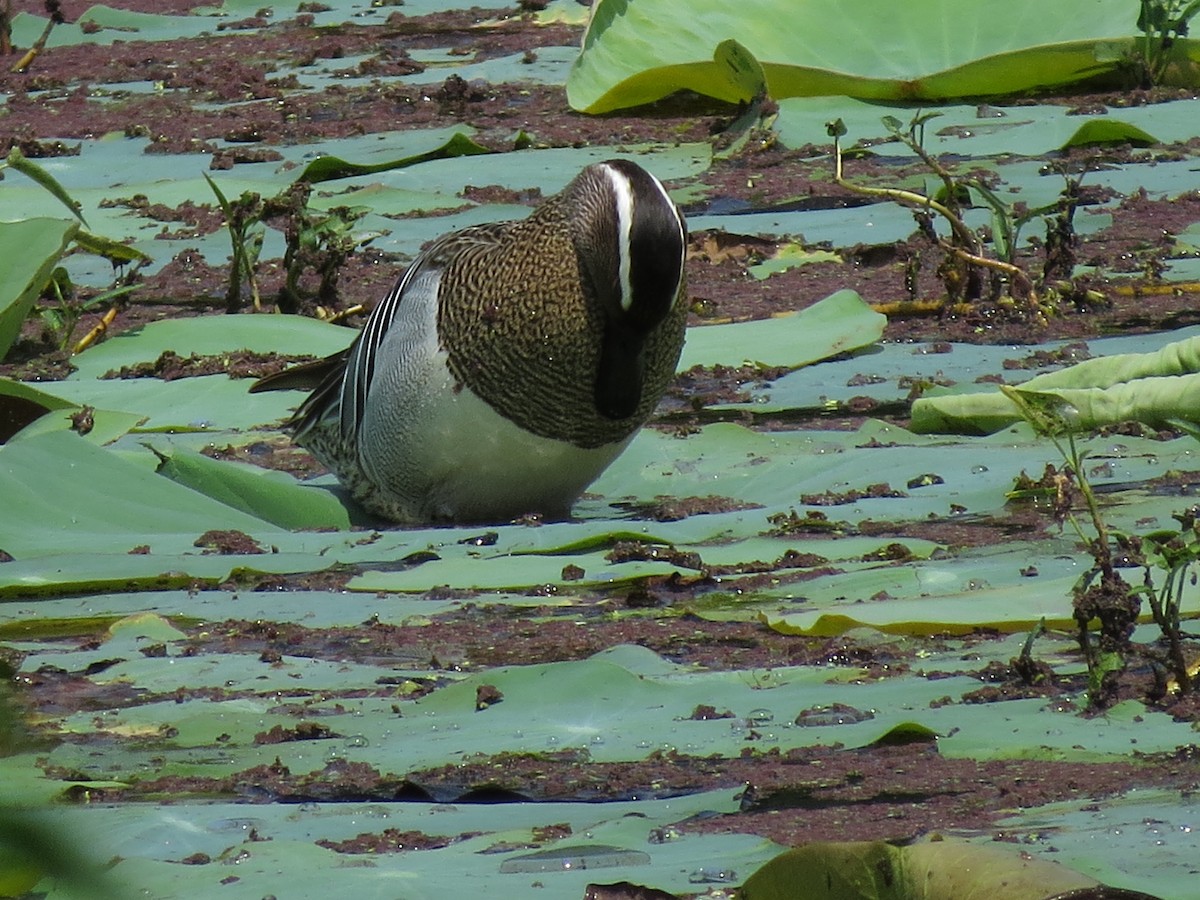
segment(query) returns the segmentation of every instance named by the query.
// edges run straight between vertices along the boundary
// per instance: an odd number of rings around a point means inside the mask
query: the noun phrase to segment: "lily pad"
[[[713,58],[722,41],[734,39],[759,61],[772,97],[843,95],[860,98],[917,101],[1007,94],[1068,84],[1113,70],[1124,55],[1132,55],[1137,47],[1136,19],[1125,0],[1101,0],[1089,6],[1085,17],[1073,3],[1048,6],[1038,0],[1013,0],[999,20],[987,0],[913,0],[899,17],[888,0],[861,0],[852,11],[819,3],[790,8],[782,18],[777,0],[755,0],[695,15],[685,0],[600,0],[594,9],[581,54],[567,81],[568,99],[574,108],[594,114],[644,104],[686,88],[733,104],[751,99],[745,82],[729,77],[727,64]],[[1175,51],[1185,58],[1199,55],[1194,41],[1182,39]]]
[[[34,218],[13,222],[0,222],[0,257],[6,260],[6,271],[0,286],[0,360],[2,360],[20,333],[21,326],[79,228],[78,222],[47,218]]]

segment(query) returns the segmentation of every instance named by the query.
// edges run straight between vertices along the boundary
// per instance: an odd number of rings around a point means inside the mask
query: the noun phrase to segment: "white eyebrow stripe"
[[[686,260],[687,250],[686,227],[683,220],[682,214],[670,196],[662,182],[654,175],[647,173],[668,207],[673,211],[679,228],[681,244],[680,265],[680,282],[682,281]],[[676,285],[676,294],[678,293],[679,281]]]
[[[621,308],[627,311],[631,308],[633,301],[630,266],[631,268],[631,235],[634,211],[634,200],[629,179],[611,166],[605,165],[603,168],[609,179],[614,195],[617,217],[618,263],[618,273],[621,291]]]

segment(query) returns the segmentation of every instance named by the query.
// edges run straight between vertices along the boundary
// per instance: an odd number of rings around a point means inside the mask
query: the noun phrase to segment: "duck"
[[[673,377],[682,351],[688,309],[685,272],[687,229],[684,217],[658,178],[630,160],[612,159],[587,166],[559,193],[545,200],[525,219],[474,226],[439,237],[424,248],[371,313],[359,335],[344,352],[261,379],[250,390],[312,389],[283,429],[336,476],[356,502],[373,515],[401,524],[497,523],[535,516],[550,520],[566,518],[579,497],[621,453],[652,414]]]

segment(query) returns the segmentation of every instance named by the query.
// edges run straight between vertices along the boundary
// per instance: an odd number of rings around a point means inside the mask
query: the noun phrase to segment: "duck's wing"
[[[284,370],[261,377],[252,384],[248,392],[255,393],[282,390],[304,390],[311,391],[317,388],[334,369],[341,369],[344,365],[348,350],[344,350],[330,356],[320,359],[293,365]]]
[[[506,229],[508,223],[492,223],[468,228],[436,239],[406,269],[386,296],[377,304],[354,343],[342,353],[303,366],[322,370],[314,391],[297,410],[289,424],[297,437],[317,425],[337,404],[340,432],[344,440],[353,441],[362,421],[375,370],[375,362],[379,348],[392,326],[410,290],[429,269],[442,269],[448,257],[469,247],[494,244]]]

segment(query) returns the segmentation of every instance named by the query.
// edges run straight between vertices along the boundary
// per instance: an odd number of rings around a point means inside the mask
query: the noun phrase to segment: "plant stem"
[[[1037,304],[1037,291],[1030,278],[1018,267],[1010,263],[985,257],[978,237],[953,210],[932,198],[916,192],[901,189],[871,187],[855,184],[844,178],[843,159],[839,138],[834,135],[835,183],[860,195],[883,198],[912,208],[933,211],[946,220],[959,243],[938,240],[942,248],[968,263],[1002,272],[1023,292],[1026,299]],[[902,138],[944,182],[952,196],[954,185],[950,173],[920,147],[910,140]]]

